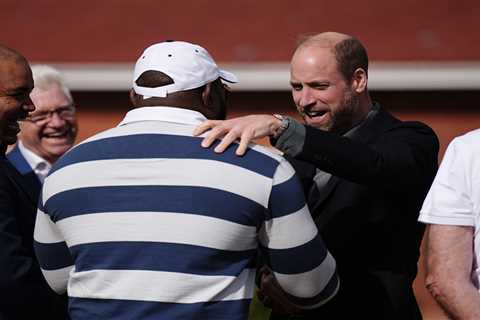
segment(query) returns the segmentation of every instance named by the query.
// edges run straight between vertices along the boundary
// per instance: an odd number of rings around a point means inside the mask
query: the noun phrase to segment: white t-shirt
[[[430,224],[456,225],[463,226],[472,226],[474,229],[474,247],[475,255],[474,268],[472,276],[473,280],[477,285],[480,278],[480,271],[477,265],[477,261],[480,261],[480,238],[478,235],[480,227],[479,219],[480,215],[480,128],[454,139],[449,145],[434,181],[423,204],[420,214],[419,221]]]

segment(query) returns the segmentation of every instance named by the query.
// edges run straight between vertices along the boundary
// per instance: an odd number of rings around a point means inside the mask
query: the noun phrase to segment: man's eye
[[[12,98],[19,102],[24,103],[26,102],[29,97],[29,94],[24,92],[19,92],[11,95]]]
[[[312,87],[315,89],[320,90],[324,90],[328,88],[330,86],[327,84],[317,84]]]
[[[13,93],[11,96],[17,99],[23,98],[27,95],[25,93],[19,92],[17,93]]]
[[[302,88],[302,86],[300,85],[291,85],[292,89],[295,91],[300,91]]]

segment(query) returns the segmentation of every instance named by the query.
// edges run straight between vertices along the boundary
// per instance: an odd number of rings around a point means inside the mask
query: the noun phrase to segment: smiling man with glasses
[[[77,132],[77,122],[73,100],[69,90],[65,85],[59,72],[50,66],[38,65],[32,67],[32,70],[35,86],[30,96],[36,107],[35,111],[22,122],[19,137],[19,142],[8,156],[9,159],[23,175],[28,176],[33,183],[39,186],[50,169],[52,164],[74,144]]]

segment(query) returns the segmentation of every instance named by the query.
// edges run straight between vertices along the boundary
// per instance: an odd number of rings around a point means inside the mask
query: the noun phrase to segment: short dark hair
[[[173,79],[169,76],[162,72],[153,70],[149,70],[142,73],[135,82],[138,86],[152,88],[164,86],[169,85],[174,83]]]
[[[0,44],[0,60],[7,60],[16,61],[24,64],[29,65],[28,62],[24,56],[17,51],[2,44]]]
[[[361,68],[368,74],[368,57],[367,52],[365,48],[357,38],[350,37],[346,39],[341,41],[334,46],[333,51],[335,57],[337,62],[339,71],[343,76],[347,82],[350,82],[356,69]]]

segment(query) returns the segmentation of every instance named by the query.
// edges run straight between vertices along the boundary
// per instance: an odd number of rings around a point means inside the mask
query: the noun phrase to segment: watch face
[[[277,114],[273,114],[273,116],[281,121],[281,123],[280,125],[273,135],[273,138],[277,138],[288,128],[289,124],[290,121],[288,117],[284,117],[283,115]]]

